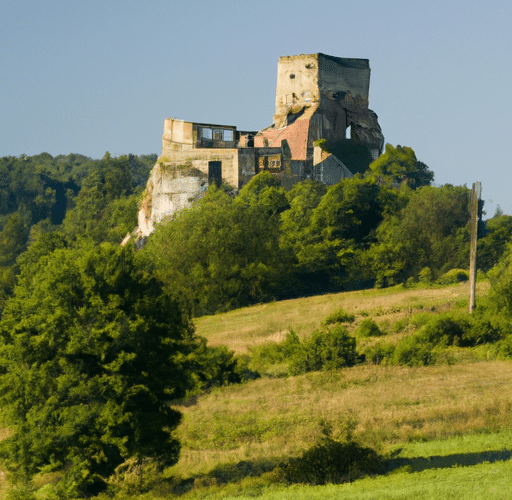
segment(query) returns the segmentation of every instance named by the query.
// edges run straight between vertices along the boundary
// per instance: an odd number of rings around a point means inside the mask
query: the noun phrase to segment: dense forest
[[[132,241],[122,248],[119,242],[136,227],[138,204],[156,155],[111,157],[108,153],[100,161],[77,155],[60,156],[6,157],[0,159],[0,398],[3,426],[12,429],[12,434],[1,442],[0,454],[14,484],[29,485],[32,477],[40,471],[62,473],[60,497],[95,494],[105,488],[105,481],[124,460],[151,457],[163,468],[176,462],[180,446],[171,433],[180,422],[180,415],[167,402],[195,394],[213,385],[237,383],[259,376],[247,359],[239,359],[224,347],[212,348],[194,332],[192,318],[260,302],[345,290],[461,280],[469,264],[469,189],[464,186],[432,186],[433,172],[407,147],[387,145],[385,153],[372,163],[368,171],[330,186],[307,180],[287,191],[267,171],[259,174],[238,192],[227,186],[213,187],[191,208],[161,223],[140,251]],[[398,364],[429,364],[431,350],[441,343],[503,342],[503,353],[510,349],[507,327],[510,321],[512,217],[499,212],[480,224],[478,269],[482,275],[487,272],[492,281],[491,302],[479,310],[479,320],[447,320],[395,347],[383,346],[378,358]],[[365,359],[336,318],[302,344],[292,333],[280,348],[291,360],[290,374],[355,364]]]

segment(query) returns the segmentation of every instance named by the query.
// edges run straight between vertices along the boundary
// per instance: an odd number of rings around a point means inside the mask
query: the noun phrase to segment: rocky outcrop
[[[189,166],[177,166],[159,162],[152,170],[143,196],[138,215],[138,237],[147,237],[153,232],[156,224],[182,210],[190,207],[193,203],[204,195],[208,187],[208,176],[199,170]]]

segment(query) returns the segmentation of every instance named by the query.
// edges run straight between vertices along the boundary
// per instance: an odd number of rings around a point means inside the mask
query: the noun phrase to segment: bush
[[[424,343],[420,335],[415,334],[404,338],[397,344],[394,350],[392,358],[392,364],[396,365],[419,366],[425,366],[433,363],[435,357],[432,351],[433,345]]]
[[[468,319],[461,317],[457,317],[450,315],[443,314],[443,315],[434,316],[422,329],[419,333],[423,341],[439,346],[459,345],[463,345],[463,335],[470,330],[470,323]]]
[[[360,324],[355,331],[355,335],[359,337],[372,337],[386,335],[373,320],[368,318],[364,320]]]
[[[381,364],[385,364],[388,360],[392,359],[395,348],[394,344],[379,342],[375,344],[366,348],[364,352],[365,357],[368,362],[375,365]]]
[[[290,359],[288,368],[290,375],[295,375],[305,373],[310,371],[327,370],[331,370],[354,365],[357,359],[356,342],[342,326],[338,325],[329,331],[321,330],[315,331],[307,341],[303,342]]]
[[[392,329],[393,332],[398,333],[404,330],[408,324],[408,321],[405,319],[399,319],[393,324]]]
[[[424,284],[429,284],[432,282],[433,276],[431,269],[428,267],[424,267],[420,272],[418,278],[418,282]]]
[[[408,320],[409,324],[416,328],[419,328],[423,326],[430,321],[432,317],[432,313],[420,312],[422,313],[417,313],[410,316]]]
[[[497,343],[497,351],[500,358],[511,359],[512,357],[512,335],[507,335],[506,337]]]
[[[252,368],[263,369],[273,364],[283,363],[294,357],[297,351],[301,349],[301,344],[297,334],[291,329],[287,334],[284,340],[280,342],[274,342],[261,345],[252,346],[250,349],[251,353],[251,359],[249,365]]]
[[[439,284],[446,285],[455,283],[466,282],[469,278],[468,272],[463,269],[451,269],[451,270],[442,275],[437,281]]]
[[[498,317],[491,320],[484,318],[475,318],[469,329],[463,334],[463,345],[468,346],[474,346],[478,345],[498,342],[505,337],[506,326],[501,324]]]
[[[280,466],[284,480],[289,483],[305,483],[313,485],[323,485],[329,483],[338,484],[352,481],[378,471],[380,464],[380,457],[373,449],[364,447],[353,441],[343,443],[330,439],[326,439],[306,451],[299,457],[290,459],[284,464]]]
[[[413,366],[422,366],[432,364],[436,361],[436,352],[441,348],[453,345],[458,346],[470,345],[471,343],[467,337],[471,325],[470,320],[464,317],[456,317],[452,315],[442,314],[431,318],[423,327],[420,331],[401,340],[396,347],[392,358],[393,364]]]
[[[328,316],[325,319],[322,323],[322,326],[327,326],[331,324],[342,323],[352,323],[355,319],[355,315],[347,312],[342,308],[332,313]]]

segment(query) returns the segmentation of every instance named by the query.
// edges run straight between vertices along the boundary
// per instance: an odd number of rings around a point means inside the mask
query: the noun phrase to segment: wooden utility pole
[[[478,216],[481,193],[481,182],[477,182],[472,184],[472,189],[470,197],[470,215],[471,229],[470,252],[470,261],[469,282],[470,286],[469,305],[469,313],[472,313],[476,303],[475,299],[476,285],[476,267],[477,247],[478,225]]]

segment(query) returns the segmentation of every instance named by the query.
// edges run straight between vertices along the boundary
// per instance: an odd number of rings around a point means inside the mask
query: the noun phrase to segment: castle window
[[[233,140],[233,131],[231,130],[226,130],[225,128],[224,133],[224,141],[225,141],[229,142]]]
[[[201,136],[206,139],[212,139],[212,129],[208,128],[202,128],[201,132]]]
[[[223,141],[223,130],[221,129],[214,129],[213,132],[213,139],[216,141]]]

